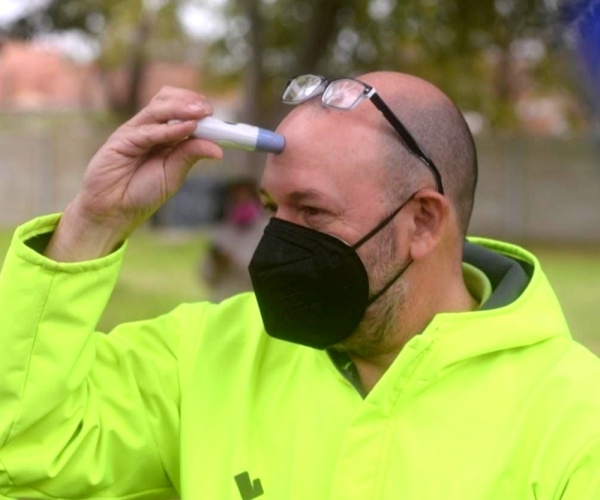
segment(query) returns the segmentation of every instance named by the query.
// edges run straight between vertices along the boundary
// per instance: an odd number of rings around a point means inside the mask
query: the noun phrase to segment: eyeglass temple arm
[[[381,98],[377,93],[373,93],[371,100],[377,108],[392,125],[398,133],[408,149],[416,156],[420,158],[428,167],[434,176],[439,193],[444,194],[441,176],[437,168],[431,159],[425,154],[416,141],[392,111]]]

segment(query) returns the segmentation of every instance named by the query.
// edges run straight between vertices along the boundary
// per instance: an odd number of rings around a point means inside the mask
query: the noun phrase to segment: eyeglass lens
[[[349,79],[340,79],[330,83],[325,92],[322,99],[325,105],[346,110],[351,109],[358,104],[358,103],[364,95],[365,87],[361,82]]]
[[[315,75],[303,75],[293,79],[285,90],[282,99],[284,102],[293,103],[300,103],[312,97],[325,81],[323,78]]]
[[[300,103],[305,101],[316,95],[326,82],[328,84],[322,96],[322,101],[327,106],[347,110],[351,109],[356,106],[361,99],[365,94],[365,85],[358,81],[351,79],[341,79],[330,82],[316,75],[302,75],[293,79],[288,85],[282,97],[283,101],[289,103]]]

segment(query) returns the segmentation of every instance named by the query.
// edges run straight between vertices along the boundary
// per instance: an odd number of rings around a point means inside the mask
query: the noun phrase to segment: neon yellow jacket
[[[108,335],[93,332],[117,277],[123,249],[95,262],[56,264],[37,253],[23,242],[55,228],[56,216],[32,221],[17,230],[0,278],[0,496],[36,498],[84,499],[141,498],[317,500],[600,500],[600,364],[597,358],[572,340],[556,300],[534,256],[513,246],[479,239],[467,259],[487,272],[495,291],[481,311],[437,315],[424,332],[410,341],[374,389],[364,399],[325,352],[273,339],[265,335],[252,293],[238,296],[219,305],[205,303],[185,305],[158,319],[121,325]],[[517,258],[521,264],[482,247]]]

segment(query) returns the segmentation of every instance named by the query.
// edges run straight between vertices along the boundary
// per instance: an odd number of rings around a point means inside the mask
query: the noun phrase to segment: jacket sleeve
[[[57,263],[46,258],[28,246],[25,241],[53,230],[59,217],[49,216],[32,221],[17,230],[0,275],[0,432],[0,497],[57,498],[174,498],[178,485],[179,382],[178,371],[179,328],[175,314],[149,321],[122,325],[108,336],[94,331],[115,283],[124,249],[98,260],[81,263]]]
[[[600,436],[596,440],[592,441],[575,461],[568,475],[566,482],[566,486],[562,496],[559,496],[560,500],[593,500],[600,499]]]

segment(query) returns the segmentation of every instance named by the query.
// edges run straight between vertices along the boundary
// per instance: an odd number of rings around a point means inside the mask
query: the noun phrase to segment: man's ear
[[[413,225],[410,241],[410,257],[414,260],[418,260],[423,258],[434,250],[442,241],[445,234],[447,237],[447,228],[450,216],[450,205],[448,199],[433,189],[423,189],[415,194],[413,199],[411,212]]]

